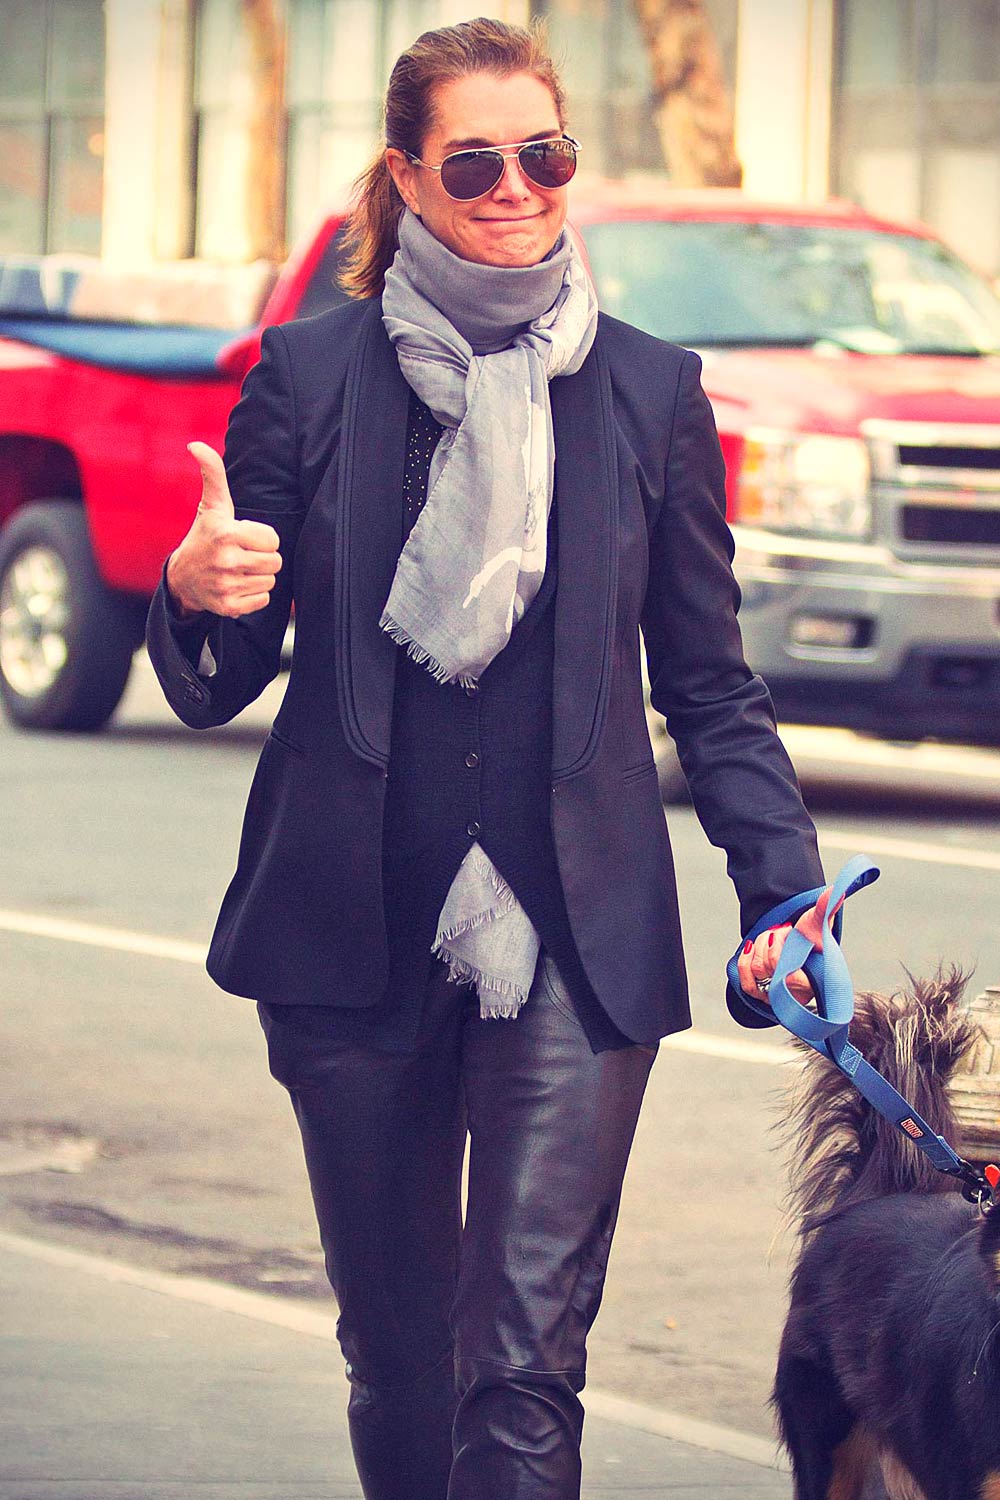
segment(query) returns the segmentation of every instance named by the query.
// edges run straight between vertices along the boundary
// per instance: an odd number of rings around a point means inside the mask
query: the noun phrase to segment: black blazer
[[[625,1034],[645,1043],[690,1024],[674,872],[645,715],[640,668],[640,624],[646,646],[653,701],[675,739],[698,815],[712,843],[725,848],[745,930],[772,904],[824,880],[813,829],[776,730],[769,693],[745,663],[736,616],[740,595],[730,567],[734,544],[725,520],[724,465],[698,356],[602,314],[593,348],[579,372],[552,381],[560,573],[556,600],[551,815],[561,878],[579,956],[603,1007]],[[199,676],[175,639],[162,583],[150,609],[147,638],[151,658],[172,708],[191,727],[216,726],[238,714],[276,674],[291,601],[295,601],[296,643],[288,687],[253,778],[235,875],[224,898],[208,957],[208,971],[223,989],[265,1002],[369,1006],[378,1003],[389,971],[381,885],[381,832],[397,647],[378,625],[402,544],[401,491],[409,394],[374,298],[265,330],[260,361],[248,374],[227,428],[224,461],[238,516],[266,521],[279,532],[284,563],[266,609],[238,620],[212,617],[208,637],[218,670],[209,680]],[[730,1008],[744,1024],[760,1024],[730,993]]]

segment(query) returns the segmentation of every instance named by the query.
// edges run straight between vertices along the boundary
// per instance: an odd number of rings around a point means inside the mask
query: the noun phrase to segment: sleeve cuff
[[[167,576],[168,557],[164,563],[162,571],[162,581],[168,616],[173,634],[181,633],[194,635],[199,632],[206,632],[212,617],[211,612],[203,610],[193,615],[182,614],[179,605],[171,591]]]
[[[161,575],[162,587],[168,624],[171,635],[182,653],[194,667],[199,676],[207,679],[216,675],[217,663],[209,643],[209,636],[217,617],[210,611],[204,610],[189,616],[182,615],[167,581],[167,569],[168,557],[163,566]]]

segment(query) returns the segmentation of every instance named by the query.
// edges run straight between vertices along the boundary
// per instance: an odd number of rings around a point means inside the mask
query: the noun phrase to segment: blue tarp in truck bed
[[[151,376],[196,379],[224,378],[215,363],[219,351],[240,334],[240,330],[162,325],[146,325],[83,320],[63,321],[49,317],[9,317],[0,312],[0,338],[14,339],[52,351],[64,357],[123,372]]]

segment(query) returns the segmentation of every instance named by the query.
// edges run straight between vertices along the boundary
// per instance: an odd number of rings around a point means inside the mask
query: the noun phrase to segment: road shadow
[[[120,725],[111,725],[102,732],[101,738],[114,743],[129,744],[146,743],[196,749],[210,745],[236,750],[260,751],[269,731],[266,725],[235,725],[203,730],[193,730],[180,723],[158,722],[152,723],[130,722]]]

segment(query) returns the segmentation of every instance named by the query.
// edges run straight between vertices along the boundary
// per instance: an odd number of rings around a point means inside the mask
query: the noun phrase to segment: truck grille
[[[969,425],[897,422],[872,419],[861,424],[871,453],[873,474],[886,510],[883,524],[893,542],[902,553],[922,554],[944,550],[972,561],[981,553],[983,562],[995,563],[1000,544],[1000,424]]]
[[[922,447],[901,443],[898,447],[898,457],[900,466],[951,469],[971,469],[1000,470],[1000,447],[979,448],[964,446],[946,445]]]
[[[981,510],[922,505],[902,505],[900,512],[902,538],[909,542],[978,547],[1000,547],[1000,508],[993,510]]]

